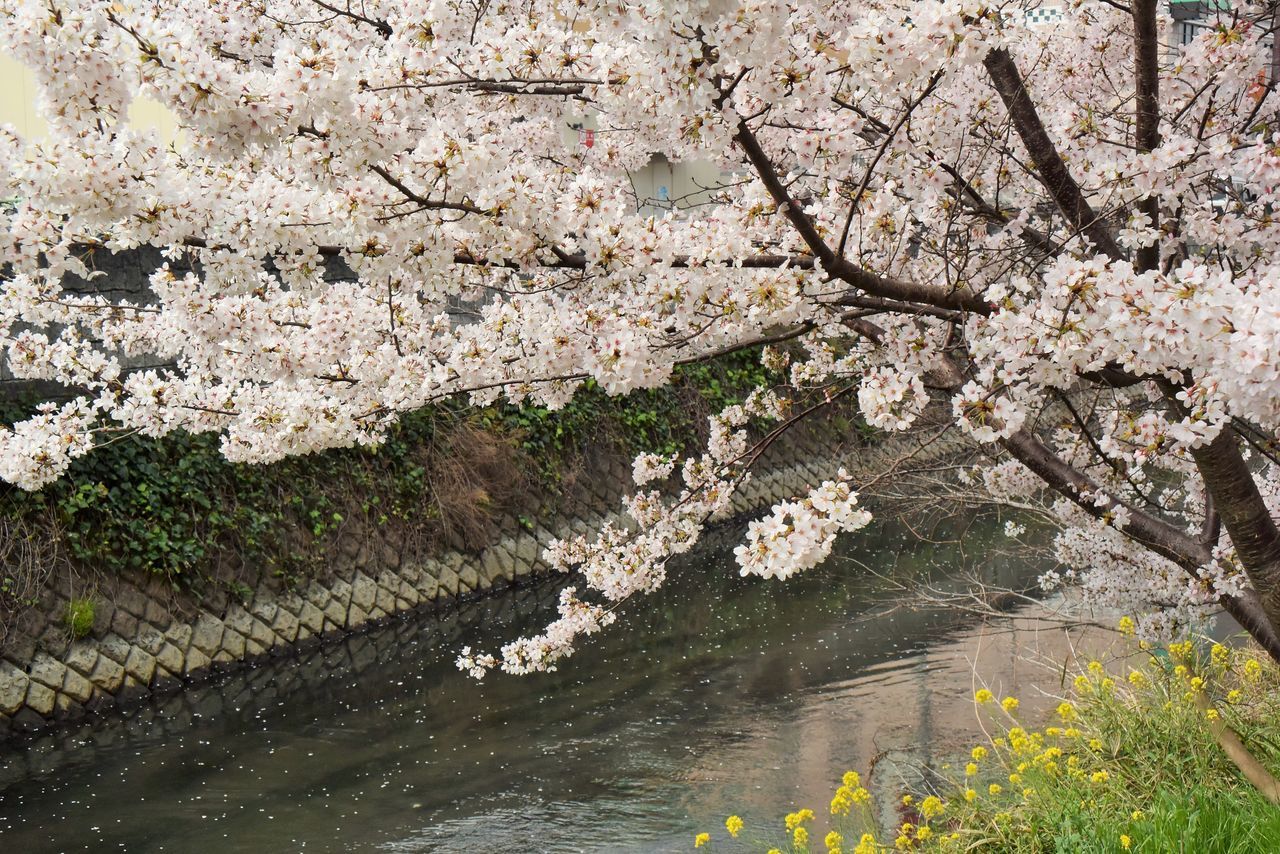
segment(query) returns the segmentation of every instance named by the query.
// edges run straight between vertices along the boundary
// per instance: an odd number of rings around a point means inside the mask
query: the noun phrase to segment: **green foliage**
[[[93,600],[86,598],[74,598],[68,603],[64,617],[67,630],[73,639],[81,639],[87,636],[91,630],[96,616],[96,608]]]
[[[114,573],[157,573],[179,582],[210,574],[219,563],[229,561],[273,572],[287,581],[305,575],[324,555],[320,545],[337,534],[352,513],[363,514],[369,526],[439,523],[456,502],[436,494],[432,466],[450,458],[449,438],[460,424],[471,424],[513,445],[537,466],[530,490],[543,493],[560,482],[567,463],[589,445],[605,444],[628,456],[644,449],[667,453],[690,449],[704,432],[706,415],[745,398],[750,390],[771,380],[753,350],[705,364],[679,368],[670,386],[613,398],[589,382],[562,411],[502,405],[475,411],[455,402],[405,415],[377,448],[340,449],[260,467],[229,463],[220,454],[218,436],[175,434],[160,440],[137,436],[119,437],[74,463],[67,475],[34,494],[10,488],[0,494],[0,516],[19,521],[52,517],[59,528],[66,553],[74,560]],[[490,499],[483,489],[470,488],[465,497],[486,512]],[[31,406],[11,405],[0,417],[6,424],[25,416]],[[298,543],[299,530],[314,542]]]

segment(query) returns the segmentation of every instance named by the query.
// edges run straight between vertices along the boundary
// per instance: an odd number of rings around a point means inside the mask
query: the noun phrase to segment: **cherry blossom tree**
[[[379,439],[398,414],[455,395],[561,407],[589,377],[615,395],[667,382],[675,366],[762,344],[770,364],[788,370],[792,392],[764,389],[714,418],[709,445],[696,457],[640,456],[627,509],[636,524],[550,545],[550,561],[583,577],[545,633],[508,644],[499,656],[464,651],[463,668],[546,669],[613,618],[616,603],[661,585],[668,556],[688,550],[746,477],[762,445],[834,401],[853,401],[881,431],[909,430],[932,399],[987,452],[989,463],[964,474],[997,500],[1047,502],[1058,522],[1059,574],[1099,601],[1143,613],[1141,631],[1155,635],[1209,607],[1223,606],[1280,659],[1280,479],[1273,448],[1280,423],[1280,116],[1270,62],[1275,3],[1233,2],[1183,46],[1157,0],[1100,0],[1037,10],[1035,3],[784,0],[393,0],[3,0],[2,47],[35,71],[47,140],[0,134],[0,195],[20,199],[4,220],[1,332],[13,372],[66,385],[74,394],[0,433],[0,476],[36,490],[109,435],[217,431],[229,459],[258,462]],[[837,533],[869,523],[849,478],[836,478],[753,522],[737,555],[743,572],[782,578],[821,562]],[[641,214],[628,176],[659,152],[673,162],[714,163],[723,177],[696,206],[664,216]],[[149,281],[155,299],[134,304],[68,285],[68,273],[92,281],[95,256],[153,246],[195,272],[160,266]],[[171,146],[126,122],[136,97],[162,102],[183,129]],[[481,303],[473,322],[452,323],[445,308],[458,296]],[[566,144],[565,127],[587,121],[595,130],[591,147]],[[125,371],[121,360],[144,355],[173,363],[165,370]],[[761,443],[747,437],[751,419],[775,425]]]

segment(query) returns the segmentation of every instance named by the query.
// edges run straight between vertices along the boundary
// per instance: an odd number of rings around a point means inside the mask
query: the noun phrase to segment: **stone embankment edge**
[[[26,659],[0,659],[0,739],[83,719],[87,715],[138,704],[150,696],[170,694],[233,668],[368,630],[396,616],[525,583],[552,573],[540,554],[549,539],[597,530],[606,523],[626,524],[617,499],[630,486],[625,465],[599,484],[575,512],[529,530],[510,530],[478,554],[450,551],[417,561],[383,553],[381,569],[371,569],[367,557],[325,583],[315,580],[283,592],[264,584],[243,601],[230,601],[225,608],[177,617],[146,587],[120,586],[111,605],[117,616],[107,634],[71,643],[60,656],[38,648]],[[767,470],[756,474],[735,494],[731,514],[742,515],[793,497],[844,468],[854,474],[877,472],[903,453],[906,442],[887,440],[839,454],[832,443],[810,436],[792,441]],[[941,458],[969,445],[962,437],[950,436],[916,454],[915,461]]]

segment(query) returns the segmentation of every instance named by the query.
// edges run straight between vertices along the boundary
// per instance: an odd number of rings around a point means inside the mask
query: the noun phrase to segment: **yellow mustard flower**
[[[1121,633],[1126,636],[1131,636],[1135,633],[1136,627],[1132,618],[1126,615],[1126,616],[1121,617],[1118,623],[1118,628]]]
[[[1226,647],[1218,643],[1214,643],[1211,649],[1211,658],[1214,664],[1223,667],[1227,666],[1230,660],[1230,652]]]
[[[858,772],[850,770],[851,771],[846,771],[842,777],[842,783],[844,786],[852,788],[860,785],[860,777]]]
[[[1243,693],[1238,689],[1232,689],[1227,693],[1226,697],[1227,703],[1238,704],[1243,698]]]
[[[857,847],[854,850],[853,854],[876,854],[878,847],[874,835],[869,833],[864,833],[861,837]]]
[[[927,826],[922,826],[917,829],[916,834],[916,839],[920,841],[926,841],[932,837],[933,833],[932,829]]]
[[[989,793],[994,796],[1000,794],[1003,790],[1001,785],[996,783],[991,783],[988,788]]]
[[[711,838],[709,833],[704,832],[696,835],[694,842],[694,847],[699,848],[709,843]]]
[[[1087,669],[1089,673],[1096,676],[1102,674],[1104,670],[1103,665],[1098,660],[1093,660],[1088,663]]]
[[[839,849],[843,842],[843,838],[841,834],[834,830],[829,832],[824,839],[824,844],[830,849]]]
[[[972,776],[976,775],[978,771],[978,767],[976,763],[971,762],[966,764],[965,769],[965,776]]]
[[[914,799],[912,795],[908,794],[903,794],[901,801],[904,806],[909,806],[914,803]]]
[[[1106,782],[1109,778],[1109,773],[1103,769],[1092,773],[1089,779],[1094,783],[1101,783]]]
[[[793,832],[793,841],[796,846],[803,847],[807,845],[809,835],[807,829],[802,826],[797,826]]]
[[[966,788],[964,791],[964,797],[967,802],[973,802],[977,797],[977,793],[974,789],[970,788]]]
[[[744,822],[738,815],[731,815],[726,819],[725,824],[727,830],[731,837],[737,838],[738,833],[744,828]]]
[[[1064,701],[1057,706],[1057,713],[1060,718],[1065,721],[1074,721],[1078,716],[1076,710],[1072,703]]]
[[[980,761],[986,757],[988,752],[986,748],[981,746],[976,746],[971,751],[972,758],[976,761]]]
[[[1251,658],[1244,663],[1244,673],[1251,679],[1256,679],[1261,675],[1262,669],[1258,660]]]
[[[1142,821],[1145,817],[1143,811],[1135,809],[1131,814],[1131,819],[1136,822],[1137,821]]]
[[[1121,846],[1125,851],[1130,850],[1132,844],[1132,840],[1128,835],[1122,834],[1120,837],[1120,842]]]
[[[1073,683],[1077,693],[1086,694],[1090,692],[1092,688],[1092,686],[1087,676],[1083,675],[1076,676]]]
[[[1145,675],[1140,670],[1132,670],[1128,676],[1129,683],[1135,687],[1140,688],[1144,687],[1148,681]]]
[[[975,701],[980,704],[984,704],[992,702],[994,699],[994,694],[989,690],[984,688],[978,690],[975,694]]]
[[[1208,708],[1205,713],[1207,719],[1211,721],[1217,721],[1220,717],[1219,712],[1213,708]]]
[[[1002,700],[1001,705],[1006,713],[1011,713],[1017,709],[1019,705],[1019,701],[1016,697],[1010,696]]]

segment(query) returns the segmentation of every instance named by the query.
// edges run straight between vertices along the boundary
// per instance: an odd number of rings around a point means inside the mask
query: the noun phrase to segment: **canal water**
[[[977,681],[1020,696],[1031,711],[1053,672],[1018,655],[1036,647],[1050,660],[1067,650],[1062,631],[1039,619],[1038,605],[995,621],[964,610],[912,607],[919,583],[947,586],[969,571],[997,584],[1025,583],[1044,569],[1021,557],[992,558],[996,525],[968,525],[959,541],[925,542],[893,526],[847,539],[825,565],[785,583],[737,577],[727,536],[673,565],[668,588],[628,612],[620,623],[554,673],[521,678],[495,674],[478,683],[455,669],[452,661],[463,644],[488,649],[545,623],[553,611],[557,585],[544,584],[435,614],[421,614],[324,648],[233,675],[118,717],[0,751],[0,851],[286,852],[291,851],[477,852],[688,851],[696,831],[722,829],[724,817],[735,812],[753,826],[778,823],[789,810],[808,805],[820,814],[843,770],[875,768],[874,783],[893,797],[911,766],[951,752],[979,733],[971,696]]]

